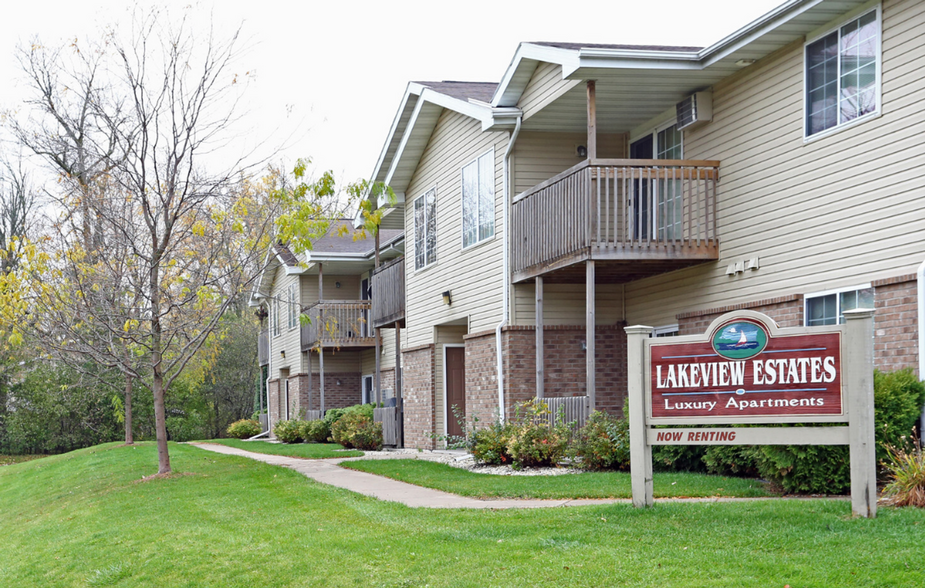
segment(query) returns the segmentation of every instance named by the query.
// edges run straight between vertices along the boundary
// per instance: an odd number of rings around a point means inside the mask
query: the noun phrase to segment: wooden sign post
[[[850,446],[852,511],[858,516],[875,517],[877,500],[875,466],[873,392],[873,310],[845,311],[846,325],[781,329],[766,315],[750,311],[731,312],[716,319],[703,335],[651,339],[652,327],[628,326],[628,390],[633,504],[639,507],[653,505],[652,445],[790,445],[794,444],[845,445]],[[699,425],[769,424],[774,423],[847,423],[847,426],[805,427],[695,427]]]

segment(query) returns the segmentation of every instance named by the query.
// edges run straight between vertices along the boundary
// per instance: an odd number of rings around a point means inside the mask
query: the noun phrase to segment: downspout
[[[514,145],[521,129],[522,116],[517,116],[515,127],[511,134],[503,159],[503,220],[502,220],[504,235],[503,260],[503,277],[502,288],[503,294],[502,317],[495,330],[496,338],[496,346],[499,411],[499,420],[502,424],[505,420],[505,395],[503,365],[502,338],[502,328],[508,324],[509,316],[510,277],[509,264],[509,250],[510,246],[509,225],[509,212],[511,187],[510,168],[510,161]]]
[[[918,311],[917,320],[918,342],[918,374],[920,380],[925,380],[925,260],[917,269],[917,287]],[[923,411],[920,423],[919,433],[920,439],[925,426],[925,407],[923,407]]]

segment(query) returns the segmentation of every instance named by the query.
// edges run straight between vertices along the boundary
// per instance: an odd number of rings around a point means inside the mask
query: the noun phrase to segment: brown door
[[[445,347],[446,375],[446,394],[447,402],[446,406],[447,432],[449,436],[463,436],[463,427],[459,420],[464,422],[465,414],[465,349],[461,347]]]

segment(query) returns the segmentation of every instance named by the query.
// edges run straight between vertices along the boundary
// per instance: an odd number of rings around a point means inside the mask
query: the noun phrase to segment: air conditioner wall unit
[[[713,113],[712,104],[712,92],[706,91],[701,91],[692,94],[680,102],[676,104],[677,125],[679,130],[695,128],[712,120]]]

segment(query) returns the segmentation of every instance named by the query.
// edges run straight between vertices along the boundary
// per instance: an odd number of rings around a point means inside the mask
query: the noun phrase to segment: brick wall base
[[[326,372],[324,377],[325,389],[325,399],[324,406],[325,410],[333,408],[343,408],[359,404],[361,400],[362,382],[362,375],[358,372]],[[309,379],[307,375],[300,375],[301,381],[306,388],[301,396],[305,401],[299,408],[303,410],[319,410],[321,406],[320,384],[321,378],[320,373],[313,373],[311,377],[312,388],[308,391],[308,383]]]
[[[280,408],[282,404],[280,400],[280,379],[273,379],[268,382],[268,409],[270,432],[270,437],[275,438],[273,432],[273,426],[282,419],[280,415]]]
[[[427,345],[402,352],[402,377],[404,420],[404,445],[408,448],[435,449],[435,396],[434,345]]]

